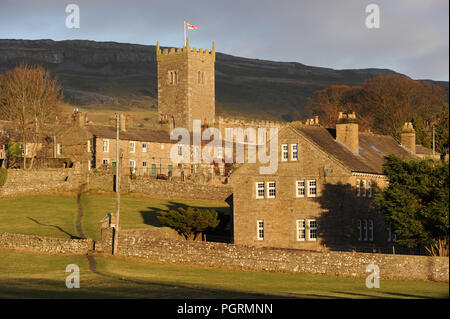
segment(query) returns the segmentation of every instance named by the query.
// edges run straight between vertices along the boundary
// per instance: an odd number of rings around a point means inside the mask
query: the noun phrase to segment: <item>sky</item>
[[[388,68],[416,79],[449,80],[449,0],[443,0],[263,0],[54,0],[0,0],[0,39],[46,39],[61,40],[78,39],[155,45],[158,40],[162,46],[182,47],[184,42],[183,20],[200,27],[196,30],[188,30],[191,47],[210,49],[213,40],[217,51],[231,55],[268,60],[303,63],[307,65],[340,69]],[[77,4],[80,10],[80,28],[67,28],[65,23],[68,15],[65,10],[68,4]],[[366,13],[366,6],[373,3],[379,6],[379,28],[366,28],[366,17],[372,13]]]

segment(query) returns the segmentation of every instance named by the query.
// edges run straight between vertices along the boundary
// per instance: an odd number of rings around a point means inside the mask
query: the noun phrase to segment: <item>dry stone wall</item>
[[[248,246],[220,243],[177,240],[166,238],[157,238],[153,236],[143,236],[143,233],[129,231],[119,233],[119,255],[147,258],[161,262],[194,264],[221,268],[242,269],[264,271],[323,274],[347,277],[367,278],[366,268],[370,263],[379,266],[381,279],[429,280],[447,282],[449,281],[449,259],[444,257],[438,257],[342,252],[323,252]],[[112,231],[105,228],[102,239],[111,242]]]
[[[94,241],[91,239],[72,239],[58,238],[29,235],[6,233],[0,233],[0,248],[19,249],[30,250],[49,253],[74,254],[85,254],[89,251],[94,249]]]
[[[82,182],[80,171],[78,168],[59,168],[55,169],[44,169],[34,170],[12,169],[8,169],[8,176],[5,185],[0,187],[0,196],[11,196],[29,193],[35,193],[57,191],[69,191],[76,190]]]

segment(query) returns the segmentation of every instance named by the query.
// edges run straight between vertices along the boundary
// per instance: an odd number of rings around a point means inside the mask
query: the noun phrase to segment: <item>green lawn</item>
[[[88,260],[85,256],[71,255],[52,255],[13,251],[0,249],[0,298],[169,298],[323,298],[449,298],[449,283],[411,281],[381,280],[379,289],[366,289],[364,279],[342,278],[320,275],[273,273],[225,270],[178,265],[157,264],[137,259],[96,256],[97,270],[101,275],[90,272]],[[77,264],[80,268],[80,289],[66,289],[65,279],[68,274],[64,270],[68,264]]]
[[[6,232],[68,238],[77,236],[76,227],[76,222],[78,211],[75,194],[59,195],[43,195],[23,196],[12,198],[0,198],[0,232]],[[159,210],[164,210],[182,205],[201,207],[211,207],[224,212],[229,210],[228,204],[223,201],[177,200],[157,199],[141,195],[121,195],[121,227],[126,228],[142,228],[160,226],[156,217]],[[100,239],[100,220],[109,212],[115,214],[115,194],[82,193],[81,201],[83,210],[82,227],[84,235],[89,238]]]

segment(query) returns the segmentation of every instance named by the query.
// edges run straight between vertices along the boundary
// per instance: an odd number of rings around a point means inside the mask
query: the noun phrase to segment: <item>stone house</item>
[[[383,188],[387,182],[382,170],[385,155],[393,154],[408,159],[418,159],[410,145],[415,145],[415,135],[409,131],[402,133],[402,145],[398,144],[392,137],[360,132],[355,114],[340,113],[335,129],[325,129],[315,121],[309,121],[305,124],[292,124],[280,130],[278,136],[278,171],[271,175],[263,175],[259,173],[260,163],[245,163],[234,171],[231,177],[233,189],[233,240],[235,244],[315,250],[334,249],[363,249],[371,251],[392,245],[395,237],[373,205],[373,198],[377,189]]]

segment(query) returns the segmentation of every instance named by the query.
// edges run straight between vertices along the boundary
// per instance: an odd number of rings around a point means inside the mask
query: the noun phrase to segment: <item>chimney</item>
[[[414,154],[416,154],[416,146],[415,131],[412,123],[410,122],[405,122],[402,129],[400,136],[401,136],[401,145],[410,151]]]
[[[126,132],[126,124],[127,120],[126,116],[122,115],[120,116],[119,129],[122,132]]]
[[[315,115],[317,116],[314,116],[314,125],[319,125],[319,116]]]
[[[355,112],[350,113],[344,112],[339,112],[338,119],[336,125],[336,140],[345,145],[354,153],[359,154],[359,134],[358,129],[359,131],[358,123],[356,119],[356,115]]]

